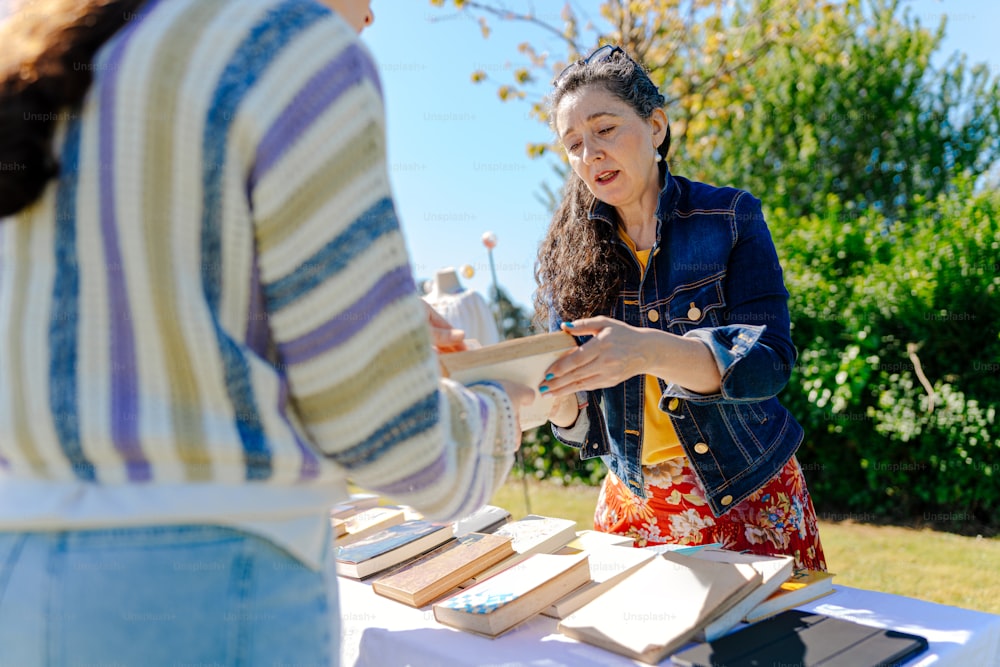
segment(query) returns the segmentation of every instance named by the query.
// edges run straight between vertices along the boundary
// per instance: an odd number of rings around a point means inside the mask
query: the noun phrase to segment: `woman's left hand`
[[[571,323],[564,323],[563,330],[576,336],[589,335],[593,337],[583,345],[562,357],[549,367],[543,386],[547,387],[543,394],[559,397],[578,391],[599,389],[614,386],[631,377],[645,372],[650,330],[640,329],[611,318],[601,316],[577,320]]]
[[[466,349],[463,331],[455,328],[442,316],[435,311],[430,305],[424,302],[425,310],[430,328],[433,348],[438,352],[442,353],[462,351]]]

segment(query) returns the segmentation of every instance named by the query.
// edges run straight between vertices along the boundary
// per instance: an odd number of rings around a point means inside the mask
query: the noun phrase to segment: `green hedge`
[[[781,211],[770,212],[769,220],[786,273],[794,338],[800,352],[796,371],[781,398],[805,427],[806,437],[800,455],[818,511],[827,517],[848,516],[875,519],[920,521],[950,528],[997,526],[1000,507],[1000,247],[1000,195],[975,191],[969,183],[959,182],[946,197],[919,203],[913,219],[891,221],[876,212],[862,212],[828,199],[826,210],[804,218],[790,218]],[[558,444],[546,426],[526,435],[523,447],[524,474],[567,482],[597,483],[605,473],[598,459],[580,462],[572,450]]]
[[[975,192],[968,183],[958,183],[950,193],[932,202],[921,202],[913,219],[890,221],[875,213],[867,214],[844,208],[832,199],[823,214],[790,220],[774,212],[770,221],[786,271],[795,340],[801,353],[793,379],[781,398],[805,426],[807,435],[799,458],[806,464],[813,498],[822,510],[951,524],[997,524],[996,512],[1000,507],[1000,433],[997,416],[1000,398],[1000,198],[996,193]]]

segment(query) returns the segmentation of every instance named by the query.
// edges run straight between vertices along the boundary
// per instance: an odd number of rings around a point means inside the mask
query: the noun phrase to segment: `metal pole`
[[[493,254],[493,250],[496,246],[498,241],[496,235],[492,232],[487,231],[482,237],[482,241],[487,250],[493,285],[494,316],[496,320],[501,341],[506,338],[503,323],[503,312],[500,297],[498,281]]]
[[[482,235],[482,242],[487,249],[494,290],[495,307],[494,311],[501,340],[505,338],[503,322],[503,311],[498,282],[493,255],[493,250],[496,246],[498,241],[496,235],[489,231]],[[523,449],[519,447],[515,454],[515,458],[522,471],[522,487],[527,515],[531,513],[531,504],[529,495]]]

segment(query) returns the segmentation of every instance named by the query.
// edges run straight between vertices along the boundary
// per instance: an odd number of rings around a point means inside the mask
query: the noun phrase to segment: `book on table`
[[[732,563],[746,563],[759,572],[762,578],[761,584],[750,592],[741,600],[712,620],[698,633],[697,639],[710,641],[726,634],[741,623],[745,615],[776,591],[793,574],[794,560],[791,556],[764,556],[718,548],[706,548],[687,554],[692,558]]]
[[[523,431],[545,424],[554,401],[551,397],[542,395],[537,389],[543,382],[547,368],[561,356],[577,346],[575,338],[568,333],[558,331],[509,340],[475,349],[439,355],[440,361],[448,377],[467,385],[477,381],[498,380],[515,382],[535,389],[535,399],[533,403],[520,409],[520,423]]]
[[[656,554],[629,546],[600,546],[584,550],[589,556],[591,581],[564,596],[542,611],[544,615],[559,619],[565,618],[628,576],[645,562],[656,557]]]
[[[747,623],[752,623],[827,595],[833,593],[833,573],[804,569],[795,571],[773,593],[745,614],[744,619]]]
[[[682,667],[716,667],[720,665],[795,665],[801,667],[881,667],[899,665],[927,649],[929,642],[922,636],[869,626],[852,621],[796,610],[788,610],[713,641],[689,647],[671,656],[671,662]]]
[[[424,520],[410,520],[391,526],[346,546],[339,546],[336,550],[336,570],[339,575],[357,579],[361,579],[408,561],[453,539],[452,527],[451,523],[437,523]]]
[[[492,505],[485,505],[472,513],[454,522],[454,531],[456,538],[472,533],[491,533],[510,521],[511,515],[509,511],[503,508]]]
[[[477,574],[461,584],[463,588],[474,585],[506,569],[519,564],[534,554],[552,554],[564,547],[567,543],[576,538],[576,524],[573,520],[537,515],[528,515],[520,519],[507,523],[495,530],[494,534],[511,538],[514,554],[485,570]]]
[[[649,664],[656,664],[692,640],[703,626],[761,583],[761,575],[749,565],[701,560],[666,552],[643,563],[625,578],[559,622],[558,630],[567,636]]]
[[[569,548],[584,551],[589,551],[596,548],[612,546],[633,547],[634,543],[633,538],[616,534],[597,531],[588,529],[588,530],[577,531],[576,537],[568,542],[565,546]]]
[[[566,555],[534,554],[521,563],[433,605],[434,618],[440,623],[463,630],[490,637],[496,637],[537,614],[558,599],[590,580],[587,554]]]
[[[517,520],[504,524],[493,533],[512,538],[514,552],[522,553],[551,553],[576,538],[576,522],[568,519],[531,514]]]
[[[375,494],[365,493],[352,493],[348,499],[333,506],[330,510],[330,515],[331,519],[339,519],[344,520],[365,510],[378,506],[380,497]]]
[[[452,591],[469,578],[513,554],[512,541],[509,537],[478,533],[468,533],[422,556],[403,567],[392,571],[373,581],[372,587],[375,593],[413,607],[422,607]]]
[[[405,510],[399,507],[387,506],[379,506],[365,510],[346,519],[344,526],[344,533],[336,537],[335,543],[337,547],[349,545],[391,526],[403,523],[407,519]]]

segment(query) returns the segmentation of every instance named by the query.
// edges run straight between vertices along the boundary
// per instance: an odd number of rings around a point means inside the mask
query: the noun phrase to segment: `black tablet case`
[[[671,660],[682,667],[771,667],[777,665],[795,665],[799,667],[885,667],[897,665],[925,650],[928,645],[925,637],[877,628],[827,616],[795,610],[787,610],[775,616],[713,641],[699,644],[674,654]]]

